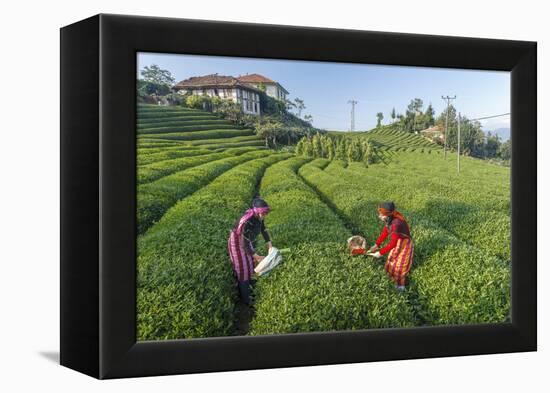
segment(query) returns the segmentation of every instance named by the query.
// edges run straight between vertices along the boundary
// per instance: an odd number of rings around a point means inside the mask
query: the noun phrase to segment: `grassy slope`
[[[384,326],[408,326],[414,318],[401,298],[391,304],[392,292],[386,293],[388,283],[379,270],[358,266],[358,260],[343,256],[345,238],[350,233],[333,213],[302,180],[301,176],[323,188],[325,193],[334,192],[331,203],[341,205],[339,214],[364,231],[371,242],[379,225],[372,213],[378,200],[393,199],[411,219],[418,238],[418,267],[411,274],[416,305],[422,303],[422,317],[444,323],[501,320],[509,308],[509,270],[505,262],[509,260],[509,170],[464,157],[461,176],[456,176],[454,160],[443,161],[439,148],[420,136],[383,128],[366,133],[354,133],[351,137],[369,138],[389,160],[369,167],[354,163],[345,167],[339,162],[303,166],[299,176],[295,171],[307,160],[293,159],[268,169],[260,190],[274,209],[267,220],[276,246],[294,246],[284,265],[259,283],[259,313],[252,325],[254,334]],[[142,187],[141,207],[150,206],[152,214],[143,223],[150,230],[138,239],[139,269],[138,303],[139,339],[181,338],[231,334],[234,290],[224,246],[212,254],[194,246],[195,236],[186,223],[207,228],[208,238],[226,242],[226,227],[242,212],[265,168],[277,161],[270,151],[263,148],[262,140],[206,112],[182,108],[139,106],[138,111],[138,161],[142,180],[151,181]],[[338,289],[347,291],[350,284],[354,287],[349,298],[337,300],[332,308],[327,308],[319,287],[329,294]],[[376,304],[369,300],[369,286],[392,307],[390,313],[378,312]],[[302,237],[303,216],[310,228],[326,228],[313,239]],[[220,211],[220,204],[209,205],[210,194],[232,202]],[[313,309],[296,307],[302,295],[312,299]],[[308,247],[306,242],[322,239],[325,232],[328,237],[320,247]],[[465,297],[465,302],[449,302],[449,293]],[[209,292],[193,287],[202,280],[213,290]],[[459,281],[447,281],[453,275],[470,284],[462,288]],[[226,220],[215,228],[209,226],[209,221]],[[305,204],[317,213],[309,218]],[[286,296],[284,309],[277,308],[282,298]],[[486,312],[492,308],[498,310],[492,318]],[[454,273],[448,276],[439,274],[441,269]],[[323,274],[329,276],[325,285],[321,285]],[[321,183],[324,178],[330,185],[330,191]],[[465,260],[461,265],[452,263],[457,258]],[[322,261],[318,270],[314,265],[316,260]],[[470,280],[472,270],[480,273]],[[331,265],[329,261],[337,261],[338,269]],[[291,289],[302,284],[303,290]],[[325,218],[319,223],[319,214]]]

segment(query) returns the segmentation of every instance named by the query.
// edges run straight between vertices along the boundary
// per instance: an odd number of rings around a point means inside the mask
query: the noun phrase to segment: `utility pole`
[[[452,97],[446,96],[447,97],[442,96],[441,98],[447,102],[446,117],[445,130],[444,149],[444,158],[446,159],[447,142],[448,130],[448,121],[449,111],[450,101],[456,99],[456,95]]]
[[[460,173],[460,152],[461,142],[460,138],[461,134],[461,115],[459,111],[458,118],[458,128],[457,132],[458,136],[457,143],[457,172]]]
[[[351,123],[350,130],[351,132],[355,131],[355,106],[358,102],[355,100],[349,100],[348,103],[350,103],[352,105],[351,114]]]

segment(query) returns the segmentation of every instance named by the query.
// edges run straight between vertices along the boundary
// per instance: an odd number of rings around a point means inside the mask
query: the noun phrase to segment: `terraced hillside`
[[[236,287],[227,251],[227,239],[230,229],[256,195],[263,196],[273,209],[265,222],[276,248],[291,248],[283,263],[267,276],[260,277],[255,287],[255,313],[246,332],[253,335],[321,331],[470,323],[504,322],[510,319],[510,170],[474,159],[464,158],[460,175],[456,175],[455,160],[444,160],[439,151],[417,135],[404,136],[383,129],[352,136],[368,138],[386,148],[391,160],[370,165],[306,158],[267,149],[251,130],[241,129],[206,112],[182,108],[140,106],[138,113],[138,187],[137,340],[179,339],[239,334]],[[353,234],[362,234],[372,244],[382,227],[376,215],[377,202],[393,199],[410,223],[415,245],[415,257],[406,294],[398,293],[385,275],[382,260],[348,256],[345,240]],[[258,251],[265,254],[265,246],[260,238]]]
[[[366,132],[344,132],[332,131],[328,134],[339,136],[343,136],[354,138],[363,138],[369,141],[380,151],[388,151],[397,152],[402,151],[432,153],[439,153],[442,148],[422,135],[400,131],[391,126],[383,126]]]
[[[263,146],[262,140],[254,135],[253,130],[241,128],[208,112],[199,110],[180,107],[162,107],[151,105],[138,105],[137,117],[138,147],[169,147],[171,143],[186,146],[192,146],[209,145],[205,148],[211,149],[247,146]]]

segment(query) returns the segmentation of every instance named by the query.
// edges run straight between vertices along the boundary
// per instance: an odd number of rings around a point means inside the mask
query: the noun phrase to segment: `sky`
[[[257,73],[276,81],[289,91],[288,99],[301,98],[306,107],[301,116],[309,114],[313,117],[313,126],[320,128],[346,131],[350,129],[351,107],[349,100],[359,101],[355,107],[355,130],[368,130],[376,126],[376,112],[384,113],[383,125],[390,121],[390,112],[394,106],[397,112],[404,114],[411,99],[420,97],[424,103],[424,110],[430,102],[438,116],[445,108],[446,104],[442,96],[457,96],[453,103],[459,112],[471,119],[501,114],[510,112],[510,73],[499,71],[471,70],[362,64],[216,56],[147,53],[138,53],[138,74],[143,67],[155,64],[170,71],[177,82],[191,77],[215,73],[234,76]],[[480,121],[485,131],[510,127],[510,116]]]

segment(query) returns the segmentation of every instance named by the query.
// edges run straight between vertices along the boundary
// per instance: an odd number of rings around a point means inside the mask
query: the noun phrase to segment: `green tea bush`
[[[235,129],[233,126],[226,129],[217,129],[202,131],[173,132],[169,133],[149,134],[139,134],[139,137],[146,137],[153,136],[158,139],[187,141],[198,140],[206,140],[244,136],[250,136],[254,135],[252,130],[248,129]]]
[[[137,176],[138,184],[144,184],[158,179],[173,173],[177,172],[209,162],[218,160],[222,158],[226,158],[231,156],[230,154],[222,153],[209,153],[211,154],[206,154],[159,161],[146,165],[138,167],[137,172]]]
[[[509,314],[510,308],[510,272],[508,263],[470,245],[442,227],[425,215],[418,214],[413,204],[415,198],[406,198],[408,186],[406,177],[396,181],[395,177],[387,177],[378,181],[368,176],[373,167],[360,169],[365,176],[360,176],[358,167],[350,166],[350,170],[333,163],[324,171],[319,168],[315,161],[300,168],[299,173],[326,198],[330,201],[341,215],[360,230],[372,245],[382,228],[377,218],[376,207],[379,202],[396,196],[395,201],[410,223],[412,236],[415,242],[415,251],[413,267],[410,274],[411,282],[408,296],[418,304],[417,316],[425,323],[431,325],[443,324],[504,322]],[[400,203],[403,198],[409,201],[410,205]],[[454,310],[450,304],[456,304]]]
[[[148,135],[177,133],[188,132],[194,132],[212,130],[236,130],[240,129],[233,124],[228,123],[224,121],[211,122],[207,121],[202,121],[197,124],[181,124],[173,126],[165,126],[150,128],[152,127],[144,128],[138,128],[138,135]]]
[[[240,141],[230,142],[220,142],[219,140],[215,143],[200,144],[195,146],[199,146],[203,148],[217,150],[222,149],[226,149],[240,147],[257,147],[259,149],[264,150],[268,149],[263,145],[263,141],[255,139],[250,140]],[[230,139],[236,139],[235,137]]]
[[[149,129],[153,129],[165,127],[183,126],[204,125],[222,124],[223,125],[232,124],[228,122],[220,119],[216,117],[194,116],[187,117],[183,116],[181,117],[162,119],[149,119],[138,122],[138,130]]]
[[[239,156],[225,158],[201,165],[166,176],[150,183],[143,184],[138,187],[137,198],[137,219],[138,233],[142,234],[153,224],[174,204],[179,200],[198,190],[220,175],[234,166],[253,159],[268,155],[270,152],[260,151],[247,153]]]
[[[256,315],[252,322],[251,335],[266,334],[392,327],[412,326],[414,321],[411,309],[384,277],[381,268],[362,258],[356,259],[349,256],[344,242],[351,234],[338,217],[296,174],[296,170],[310,159],[297,157],[270,167],[262,180],[260,194],[268,201],[272,210],[265,220],[275,246],[282,248],[291,247],[291,252],[285,255],[285,261],[268,275],[260,277],[255,292],[257,298]]]
[[[287,154],[275,154],[238,165],[192,195],[173,206],[151,230],[138,238],[137,283],[137,340],[179,339],[230,335],[234,328],[234,303],[236,296],[235,282],[227,253],[227,239],[233,224],[250,204],[258,182],[266,167],[291,156]]]
[[[506,260],[510,260],[511,229],[509,186],[500,192],[498,188],[503,184],[509,183],[508,174],[491,171],[486,175],[479,173],[479,168],[484,168],[487,164],[476,160],[467,164],[460,176],[456,174],[454,166],[440,173],[434,172],[432,160],[419,154],[403,154],[399,163],[393,163],[388,167],[377,167],[365,172],[361,166],[352,163],[348,168],[350,182],[368,184],[373,188],[384,192],[385,198],[398,200],[401,206],[408,208],[415,216],[430,220],[465,241],[481,249]],[[399,179],[398,186],[388,186],[388,178]],[[415,174],[403,176],[403,167]],[[413,156],[414,162],[408,161]],[[471,181],[472,176],[478,181]],[[406,191],[415,190],[414,194]],[[339,175],[338,171],[332,174]]]
[[[138,150],[137,158],[137,162],[138,166],[146,166],[157,162],[175,159],[179,158],[197,156],[205,154],[210,154],[212,151],[205,149],[162,149],[161,151],[148,153],[143,152],[143,150]]]

